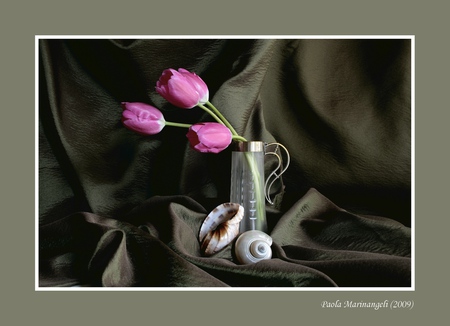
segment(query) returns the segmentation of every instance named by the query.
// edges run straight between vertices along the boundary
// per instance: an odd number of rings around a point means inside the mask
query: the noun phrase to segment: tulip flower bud
[[[153,135],[158,133],[164,128],[165,124],[165,120],[162,113],[156,108],[150,105],[144,103],[136,102],[122,102],[121,104],[123,109],[122,116],[122,122],[124,126],[133,131],[143,135]]]
[[[182,68],[178,69],[178,71],[174,69],[168,69],[164,70],[156,85],[156,91],[165,99],[172,104],[178,107],[188,109],[192,108],[199,104],[205,104],[209,99],[209,91],[205,82],[197,75]]]
[[[218,153],[228,147],[232,140],[232,135],[230,130],[225,126],[221,124],[213,122],[207,122],[203,123],[198,123],[191,126],[186,136],[189,140],[191,148],[199,152],[206,153]]]

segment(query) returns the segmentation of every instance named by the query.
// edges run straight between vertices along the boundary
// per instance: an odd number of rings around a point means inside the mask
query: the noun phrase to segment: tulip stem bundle
[[[175,122],[166,121],[165,119],[164,124],[166,126],[178,127],[185,128],[189,128],[193,125],[191,124],[187,124]],[[247,141],[245,138],[238,135],[232,134],[232,139],[236,141]]]
[[[253,181],[255,184],[255,195],[258,199],[256,204],[257,216],[263,216],[261,212],[265,209],[264,202],[259,199],[263,197],[261,193],[261,185],[262,181],[256,164],[255,158],[252,153],[246,152],[245,157],[248,164],[251,172],[253,176]],[[209,106],[211,110],[204,105],[199,103],[198,106],[208,113],[218,122],[223,124],[230,129],[232,135],[232,139],[238,141],[247,142],[247,139],[239,135],[229,122],[214,105],[207,100],[205,104]]]
[[[208,109],[208,108],[201,104],[197,105],[200,107],[204,110],[209,113],[219,122],[224,124],[229,128],[233,135],[238,136],[239,136],[235,129],[233,127],[228,121],[221,113],[211,102],[207,101],[208,102],[204,103],[211,107],[212,111]],[[244,142],[246,139],[242,137]],[[214,113],[212,112],[213,110],[214,112]],[[216,118],[218,117],[219,119]]]
[[[256,202],[257,218],[262,218],[266,216],[262,214],[265,208],[265,205],[264,200],[260,199],[264,197],[264,194],[261,194],[261,188],[262,182],[261,177],[256,164],[255,156],[250,152],[246,152],[245,157],[250,168],[253,177],[253,181],[255,185],[254,189],[255,191]]]
[[[260,201],[261,195],[261,188],[260,186],[262,182],[255,160],[255,157],[250,153],[246,152],[245,157],[248,164],[251,172],[253,176],[253,181],[255,184],[255,194],[258,199],[256,208],[259,216],[263,216],[261,211],[265,209],[264,204],[265,203]],[[231,130],[233,140],[245,142],[247,141],[247,139],[239,135],[229,122],[221,113],[211,102],[207,101],[205,104],[209,106],[211,110],[204,105],[198,103],[198,106],[208,113],[218,122],[223,124]]]
[[[253,181],[255,185],[254,189],[256,198],[258,199],[256,203],[257,216],[264,216],[262,213],[265,208],[264,206],[264,202],[259,199],[264,198],[261,193],[261,187],[262,181],[256,164],[255,157],[250,152],[246,152],[245,157],[253,177]],[[220,112],[217,108],[208,101],[205,103],[213,109],[211,110],[202,104],[198,104],[198,106],[208,113],[218,122],[224,125],[229,128],[232,134],[232,139],[238,141],[247,142],[247,139],[239,135],[236,131],[224,116]]]

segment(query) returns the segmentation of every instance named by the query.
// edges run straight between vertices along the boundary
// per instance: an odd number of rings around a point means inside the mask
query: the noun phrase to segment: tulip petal
[[[156,84],[155,88],[158,93],[169,102],[174,105],[183,108],[188,109],[192,108],[200,103],[203,104],[208,101],[209,93],[207,86],[201,78],[194,73],[192,73],[183,68],[179,68],[177,72],[175,69],[171,68],[164,70]]]
[[[189,130],[186,136],[189,140],[191,147],[195,150],[204,153],[218,153],[228,147],[231,142],[232,138],[231,131],[225,126],[221,124],[213,122],[206,122],[192,125]]]
[[[186,71],[184,75],[185,77],[189,82],[195,90],[197,93],[199,102],[203,104],[207,102],[209,98],[209,91],[207,86],[203,80],[197,75],[194,73],[190,73]]]
[[[212,129],[213,128],[199,131],[198,135],[199,141],[208,147],[220,146],[220,147],[229,145],[231,141],[231,133],[226,127],[226,130],[225,130],[217,128]]]
[[[131,130],[143,135],[151,135],[159,133],[163,129],[165,125],[165,120],[163,114],[156,108],[152,106],[145,103],[135,102],[123,102],[122,105],[123,110],[122,115],[122,122],[124,126]]]
[[[197,105],[199,101],[197,92],[190,87],[188,82],[182,80],[176,79],[171,79],[168,83],[169,94],[170,102],[176,106],[183,108],[192,108]]]

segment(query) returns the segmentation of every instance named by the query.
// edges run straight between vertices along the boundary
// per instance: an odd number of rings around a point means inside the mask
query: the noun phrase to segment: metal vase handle
[[[276,142],[270,143],[265,143],[265,155],[272,155],[276,157],[278,161],[278,165],[276,167],[268,176],[265,181],[264,189],[266,201],[273,206],[274,203],[270,195],[270,190],[276,180],[281,179],[282,174],[286,171],[289,166],[290,162],[290,156],[289,152],[285,146],[280,143]],[[284,163],[283,159],[282,150],[284,151],[285,163]],[[272,150],[269,149],[272,148]]]

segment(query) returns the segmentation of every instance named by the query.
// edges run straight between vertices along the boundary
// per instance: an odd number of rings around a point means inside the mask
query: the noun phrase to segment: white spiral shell
[[[201,244],[201,249],[204,255],[209,256],[217,252],[233,241],[239,233],[239,224],[243,217],[244,213],[244,208],[240,205],[236,203],[223,203],[215,208],[205,219],[199,231],[199,240]]]
[[[271,237],[265,233],[261,231],[257,230],[250,230],[252,231],[247,231],[241,234],[237,240],[235,246],[235,253],[236,257],[241,264],[246,264],[255,263],[272,257],[272,253],[271,246],[273,241]]]

